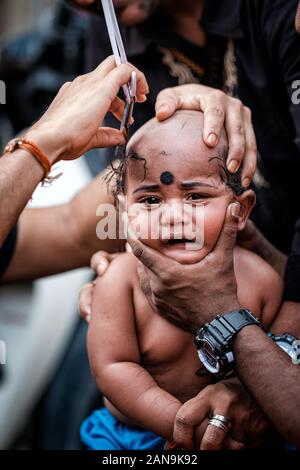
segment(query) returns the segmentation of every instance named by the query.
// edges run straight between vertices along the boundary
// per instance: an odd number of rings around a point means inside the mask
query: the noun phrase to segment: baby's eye
[[[193,193],[189,195],[187,199],[188,200],[192,201],[196,201],[205,199],[209,198],[207,197],[209,196],[201,193]]]
[[[159,205],[161,201],[160,200],[160,199],[154,196],[148,196],[150,197],[146,197],[141,200],[140,199],[140,203],[142,203],[146,206],[152,206]]]

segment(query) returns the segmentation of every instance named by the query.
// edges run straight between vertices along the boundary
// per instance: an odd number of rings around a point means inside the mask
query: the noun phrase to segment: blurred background
[[[0,286],[0,339],[6,343],[7,361],[0,379],[0,449],[79,449],[79,426],[82,421],[96,405],[100,398],[89,371],[85,349],[86,326],[79,318],[77,303],[79,288],[93,276],[88,268],[22,285]],[[22,131],[41,115],[63,83],[84,72],[84,49],[88,20],[86,14],[69,9],[60,0],[0,0],[0,79],[5,82],[7,90],[6,105],[0,105],[0,144],[2,149],[9,139]],[[54,205],[66,202],[92,179],[92,172],[85,159],[66,164],[59,163],[59,170],[64,172],[62,178],[50,187],[36,189],[30,206],[35,207]]]
[[[45,8],[54,4],[56,0],[2,0],[0,8],[1,17],[0,22],[2,39],[6,39],[10,37],[13,37],[18,34],[22,34],[29,31],[36,26],[36,21]],[[11,18],[8,23],[7,18]]]

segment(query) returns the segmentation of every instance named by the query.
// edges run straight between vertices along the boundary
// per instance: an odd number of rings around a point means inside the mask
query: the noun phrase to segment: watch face
[[[215,354],[213,345],[206,339],[201,339],[200,342],[200,347],[198,350],[199,358],[200,360],[206,368],[208,370],[212,373],[218,373],[220,368],[219,361]]]

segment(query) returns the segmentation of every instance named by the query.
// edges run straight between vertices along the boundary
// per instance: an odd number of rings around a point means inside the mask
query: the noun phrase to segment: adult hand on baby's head
[[[161,121],[173,115],[176,110],[182,109],[198,110],[204,112],[204,121],[203,138],[205,143],[210,147],[215,147],[219,140],[223,126],[224,126],[227,133],[229,146],[229,153],[227,161],[227,169],[234,174],[243,163],[242,182],[244,187],[248,187],[254,175],[256,167],[257,153],[256,141],[251,119],[251,112],[249,108],[245,107],[241,101],[235,98],[230,97],[223,92],[203,85],[193,84],[189,84],[172,88],[168,88],[160,92],[157,98],[156,107],[156,113],[157,119]]]
[[[79,298],[79,308],[80,314],[83,319],[89,323],[91,318],[92,313],[91,306],[92,308],[93,295],[95,284],[95,282],[90,282],[82,287],[80,291]],[[91,259],[91,268],[97,275],[99,277],[103,276],[109,267],[111,262],[119,254],[110,254],[103,251],[98,251],[100,252],[95,253]]]
[[[155,310],[168,320],[182,328],[194,332],[207,322],[212,320],[217,314],[221,314],[240,307],[237,298],[237,287],[233,264],[233,250],[236,240],[237,226],[240,204],[233,203],[229,205],[223,227],[215,248],[203,259],[199,263],[187,265],[180,264],[172,259],[157,252],[133,237],[128,237],[133,253],[142,263],[139,269],[139,274],[141,286],[149,301]]]
[[[174,439],[178,447],[189,449],[214,450],[225,449],[236,450],[240,450],[244,448],[245,444],[250,448],[259,446],[265,439],[270,429],[270,423],[254,402],[243,386],[237,378],[231,378],[206,387],[195,397],[184,404],[177,413],[174,425]],[[222,429],[207,423],[212,416],[219,414],[230,420],[231,424],[230,430],[227,435]]]
[[[144,74],[128,63],[116,67],[114,57],[109,57],[92,72],[77,78],[72,82],[65,84],[40,120],[27,132],[26,138],[35,142],[48,156],[51,162],[74,159],[93,148],[113,146],[124,143],[124,137],[121,131],[113,128],[100,127],[108,111],[110,111],[121,121],[125,104],[117,95],[121,86],[127,83],[130,79],[133,71],[137,73],[137,102],[145,102],[148,86]]]

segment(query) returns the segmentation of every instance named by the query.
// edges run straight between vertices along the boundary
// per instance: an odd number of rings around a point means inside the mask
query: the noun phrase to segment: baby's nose
[[[163,226],[167,225],[171,226],[178,225],[182,225],[182,224],[184,220],[184,208],[183,204],[176,201],[172,203],[163,205],[161,211],[161,218],[160,222]]]

